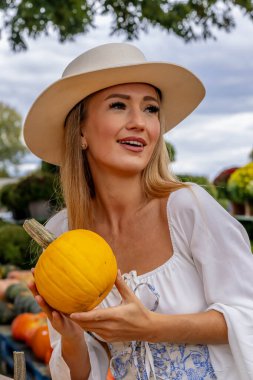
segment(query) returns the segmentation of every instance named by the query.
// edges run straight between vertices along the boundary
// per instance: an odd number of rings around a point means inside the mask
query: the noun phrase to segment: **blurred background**
[[[35,264],[31,256],[30,241],[21,226],[25,218],[32,217],[44,222],[63,205],[58,178],[58,168],[41,161],[28,151],[22,139],[21,129],[25,117],[34,100],[40,92],[60,77],[67,64],[84,51],[102,43],[127,41],[142,49],[148,60],[172,62],[186,67],[198,76],[206,86],[206,97],[197,109],[174,129],[164,136],[172,163],[173,171],[181,180],[200,183],[229,212],[242,223],[253,242],[253,39],[253,1],[180,1],[136,0],[132,1],[114,0],[93,1],[67,0],[60,4],[55,0],[48,1],[30,0],[11,1],[5,0],[0,2],[0,216],[0,267],[4,268],[1,276],[6,278],[12,269],[26,270]],[[8,269],[8,265],[15,266]]]

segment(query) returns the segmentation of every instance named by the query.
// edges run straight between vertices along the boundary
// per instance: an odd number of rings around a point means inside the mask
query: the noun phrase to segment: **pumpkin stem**
[[[28,219],[30,220],[25,220],[23,227],[28,234],[43,248],[47,248],[49,244],[53,242],[56,238],[53,234],[46,229],[43,225],[34,219]]]

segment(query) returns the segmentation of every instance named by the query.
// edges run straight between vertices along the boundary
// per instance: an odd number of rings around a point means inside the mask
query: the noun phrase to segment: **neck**
[[[94,201],[94,210],[96,219],[101,223],[105,223],[110,226],[111,230],[118,230],[122,222],[126,220],[132,215],[137,212],[147,203],[147,199],[143,191],[141,184],[141,178],[139,174],[131,176],[120,177],[117,175],[112,175],[107,176],[103,174],[103,176],[95,175],[93,178],[96,191],[96,195]]]

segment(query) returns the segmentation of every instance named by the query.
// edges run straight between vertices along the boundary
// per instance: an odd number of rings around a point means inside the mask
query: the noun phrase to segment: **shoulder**
[[[50,218],[47,222],[45,226],[45,227],[55,235],[58,236],[67,231],[68,231],[68,225],[67,210],[65,209],[63,209]]]
[[[191,229],[196,226],[203,231],[208,225],[208,229],[214,231],[227,229],[235,228],[240,230],[244,230],[241,224],[226,210],[218,203],[216,199],[212,196],[202,187],[194,183],[188,183],[189,186],[175,191],[170,196],[167,203],[167,213],[171,220],[171,221]]]
[[[186,187],[177,190],[170,194],[167,204],[167,210],[172,213],[176,212],[177,213],[191,211],[196,211],[200,206],[205,208],[209,206],[209,204],[215,202],[218,206],[218,202],[203,188],[199,185],[192,183],[188,182]]]

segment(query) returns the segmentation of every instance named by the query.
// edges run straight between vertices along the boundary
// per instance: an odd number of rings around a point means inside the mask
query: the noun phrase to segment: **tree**
[[[7,170],[7,164],[10,163],[17,164],[26,152],[26,148],[21,142],[20,138],[21,130],[21,116],[12,108],[1,102],[0,103],[0,169],[4,171]]]
[[[35,38],[42,34],[48,34],[53,28],[57,33],[60,42],[73,39],[77,34],[86,33],[95,26],[95,16],[111,14],[112,18],[111,27],[111,34],[122,34],[130,40],[138,37],[141,30],[147,32],[150,26],[157,26],[164,30],[173,33],[187,41],[202,39],[214,38],[213,29],[220,29],[230,32],[235,26],[235,21],[233,15],[234,8],[239,8],[242,13],[253,19],[253,0],[102,0],[98,1],[86,0],[67,0],[63,1],[55,0],[0,0],[0,8],[3,18],[3,27],[7,33],[11,48],[16,51],[27,49],[26,36]]]
[[[165,142],[167,150],[170,160],[170,162],[174,162],[176,159],[176,151],[173,145],[167,141],[165,139]]]

